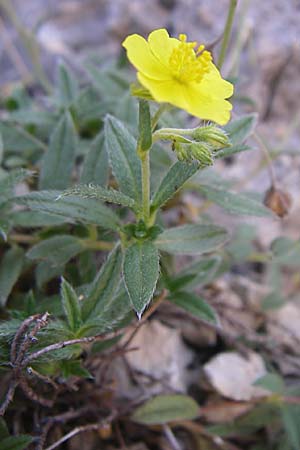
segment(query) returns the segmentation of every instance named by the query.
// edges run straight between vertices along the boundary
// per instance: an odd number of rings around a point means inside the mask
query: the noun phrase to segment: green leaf
[[[136,409],[134,413],[131,417],[135,422],[141,423],[147,425],[164,424],[172,421],[185,420],[191,420],[197,418],[199,415],[200,410],[198,405],[191,397],[184,395],[161,395],[149,400],[144,404]]]
[[[36,281],[38,288],[40,288],[49,281],[53,279],[54,278],[60,277],[64,272],[64,265],[60,266],[55,265],[53,266],[49,266],[49,262],[47,261],[42,261],[37,264],[35,271]]]
[[[149,241],[145,241],[143,242],[137,242],[126,249],[124,258],[123,271],[125,284],[132,304],[139,318],[151,300],[153,296],[158,278],[159,274],[159,254],[157,248]]]
[[[295,450],[300,448],[300,405],[294,404],[287,404],[282,406],[281,411],[282,419],[287,436],[288,440],[289,440],[290,444]]]
[[[106,261],[102,266],[86,295],[86,299],[82,302],[82,317],[84,321],[91,317],[95,317],[103,312],[107,307],[114,295],[117,287],[119,285],[122,262],[123,257],[121,249],[118,244],[109,255]]]
[[[140,203],[142,190],[141,185],[141,164],[136,151],[137,144],[134,138],[120,121],[111,116],[107,116],[105,122],[105,141],[113,173],[117,181],[121,191],[137,201],[138,205]]]
[[[154,211],[164,205],[170,198],[174,196],[177,191],[183,186],[186,181],[196,173],[199,167],[199,163],[192,163],[190,164],[178,161],[171,167],[165,175],[160,184],[156,192],[153,197],[151,205],[151,210]]]
[[[261,377],[255,381],[254,386],[258,386],[268,390],[272,392],[280,394],[284,394],[285,392],[285,385],[283,380],[282,377],[277,374],[273,373],[267,373],[267,374]]]
[[[2,135],[0,132],[0,164],[2,163],[3,159],[4,150],[3,141]]]
[[[35,245],[27,252],[26,256],[30,259],[41,259],[49,261],[50,264],[55,266],[59,265],[63,265],[68,262],[71,258],[75,256],[79,253],[85,249],[80,239],[69,235],[58,235],[44,240]]]
[[[123,282],[122,281],[116,292],[107,292],[107,294],[101,301],[101,307],[97,313],[97,315],[91,315],[89,319],[83,325],[80,330],[80,335],[93,335],[102,333],[127,326],[132,319],[132,307]]]
[[[67,108],[75,101],[79,94],[79,88],[78,83],[74,75],[69,68],[65,63],[61,61],[58,66],[57,94],[56,98],[56,102],[57,102],[59,106]]]
[[[26,178],[33,175],[33,172],[23,169],[17,169],[12,171],[6,176],[0,180],[0,205],[3,204],[9,200],[14,197],[14,195],[13,191],[15,186]]]
[[[6,154],[11,152],[16,153],[20,152],[23,154],[30,154],[36,151],[43,151],[47,148],[45,144],[34,136],[18,125],[1,122],[0,125],[0,132],[2,135],[5,150]]]
[[[181,271],[167,280],[167,285],[169,290],[174,291],[182,290],[182,288],[190,288],[202,286],[206,284],[211,283],[216,275],[220,266],[222,262],[222,260],[218,255],[212,258],[207,258],[196,261],[186,267]]]
[[[72,331],[77,331],[80,327],[82,322],[81,317],[81,312],[79,300],[72,286],[63,278],[62,279],[61,288],[61,292],[62,304],[69,326]]]
[[[223,228],[213,225],[190,224],[168,229],[161,233],[155,242],[159,249],[174,254],[201,254],[210,252],[216,250],[227,241],[228,237],[227,231]]]
[[[92,64],[86,64],[85,69],[90,77],[93,84],[99,93],[105,98],[115,99],[113,97],[119,98],[126,92],[128,91],[129,86],[129,82],[124,78],[120,75],[119,70],[118,72],[111,70],[100,70]]]
[[[9,437],[9,434],[7,426],[3,418],[0,418],[0,442],[5,438]]]
[[[3,257],[1,261],[0,270],[0,306],[5,306],[8,297],[14,285],[18,279],[22,271],[24,262],[24,254],[23,250],[19,247],[13,247],[6,252]]]
[[[28,448],[28,445],[32,442],[33,438],[31,436],[27,435],[21,435],[17,436],[11,436],[6,438],[1,441],[1,450],[22,450]]]
[[[60,225],[66,222],[66,218],[38,211],[27,211],[16,211],[12,212],[10,216],[12,221],[13,225],[26,228],[47,227],[51,226]]]
[[[217,204],[224,209],[230,213],[234,214],[265,217],[266,216],[272,216],[271,211],[267,208],[260,202],[253,199],[245,195],[233,193],[234,192],[225,191],[214,186],[214,187],[207,185],[199,185],[198,190],[205,195],[207,199]]]
[[[173,303],[182,308],[196,317],[204,321],[214,325],[219,325],[219,321],[217,316],[215,312],[205,300],[195,294],[188,292],[175,292],[170,295],[168,299]]]
[[[77,134],[71,117],[69,112],[66,112],[56,126],[51,134],[50,139],[49,147],[43,159],[39,183],[40,189],[65,189],[70,183],[71,174],[75,157],[77,144]]]
[[[119,219],[113,211],[95,199],[84,199],[70,196],[66,197],[61,197],[62,191],[42,191],[38,192],[33,192],[25,196],[16,198],[16,202],[27,205],[31,209],[53,214],[57,216],[61,216],[67,218],[69,222],[75,222],[77,221],[85,223],[98,225],[104,228],[115,230],[117,231],[120,225]]]
[[[217,159],[228,157],[233,155],[239,153],[246,151],[251,150],[251,147],[247,145],[245,145],[237,144],[230,147],[224,148],[219,150],[215,153],[214,154],[214,158]]]
[[[66,361],[61,361],[59,365],[62,373],[62,377],[66,378],[66,379],[72,376],[74,376],[84,378],[88,378],[92,379],[93,377],[89,371],[83,367],[82,366],[81,361],[77,360],[64,360]]]
[[[261,306],[263,311],[267,311],[277,309],[283,306],[286,302],[286,301],[282,294],[278,291],[273,291],[261,300]]]
[[[107,185],[109,173],[108,158],[104,143],[104,133],[101,131],[92,142],[90,146],[87,154],[84,160],[81,178],[80,180],[82,184],[93,183],[103,186]]]
[[[151,148],[152,144],[152,137],[151,120],[149,104],[146,100],[139,99],[139,133],[138,146],[141,151],[147,151]]]
[[[71,188],[65,191],[61,196],[70,196],[84,198],[92,198],[107,202],[113,203],[128,207],[133,208],[135,204],[134,200],[121,192],[113,189],[109,189],[96,185],[91,184],[87,185],[78,185]]]
[[[258,117],[259,116],[255,113],[246,115],[232,121],[224,127],[228,134],[231,142],[234,145],[243,143],[249,136],[253,131],[256,125]]]

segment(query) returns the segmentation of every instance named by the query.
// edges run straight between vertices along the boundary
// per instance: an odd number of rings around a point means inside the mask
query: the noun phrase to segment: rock
[[[256,398],[262,397],[269,394],[269,392],[259,387],[253,386],[254,382],[261,377],[266,374],[266,370],[264,362],[261,356],[254,352],[250,352],[247,359],[236,352],[225,352],[219,354],[208,362],[203,369],[208,380],[215,390],[225,397],[239,401],[245,401]]]

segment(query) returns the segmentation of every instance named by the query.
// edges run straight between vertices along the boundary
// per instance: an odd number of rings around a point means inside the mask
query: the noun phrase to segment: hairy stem
[[[150,215],[150,162],[149,151],[141,153],[139,153],[141,159],[142,171],[142,207],[143,217],[145,224],[148,224],[149,219]]]

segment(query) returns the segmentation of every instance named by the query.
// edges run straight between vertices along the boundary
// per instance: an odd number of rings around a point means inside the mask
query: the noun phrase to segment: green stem
[[[147,152],[139,153],[141,159],[142,169],[142,204],[143,218],[146,225],[147,225],[149,220],[150,214],[150,162],[149,151],[145,151]]]
[[[167,103],[164,103],[160,105],[153,117],[151,123],[152,131],[154,131],[162,114],[166,111],[172,108],[172,106]]]
[[[39,45],[33,33],[29,29],[24,26],[15,11],[13,6],[9,0],[0,0],[0,7],[7,15],[20,36],[22,43],[26,49],[31,60],[32,65],[34,73],[36,78],[44,88],[46,92],[50,94],[52,91],[52,87],[47,77],[42,65],[40,57],[40,50]]]
[[[217,65],[220,70],[222,66],[223,65],[231,33],[234,16],[237,5],[238,0],[230,0],[230,4],[228,12],[227,18],[223,35],[222,43],[220,52]]]

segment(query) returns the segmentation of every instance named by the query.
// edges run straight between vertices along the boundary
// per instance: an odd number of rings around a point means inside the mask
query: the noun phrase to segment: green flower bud
[[[226,131],[214,125],[207,125],[209,126],[200,127],[194,130],[192,137],[198,141],[206,142],[212,146],[214,151],[221,149],[219,148],[227,147],[231,146],[231,144]]]
[[[173,141],[172,148],[172,150],[176,152],[177,157],[179,161],[191,162],[192,160],[192,156],[189,150],[190,145],[179,143],[181,142]]]
[[[192,155],[194,159],[199,161],[201,166],[204,167],[209,166],[213,164],[212,149],[210,145],[204,142],[193,142],[189,147],[189,151],[191,155]]]

